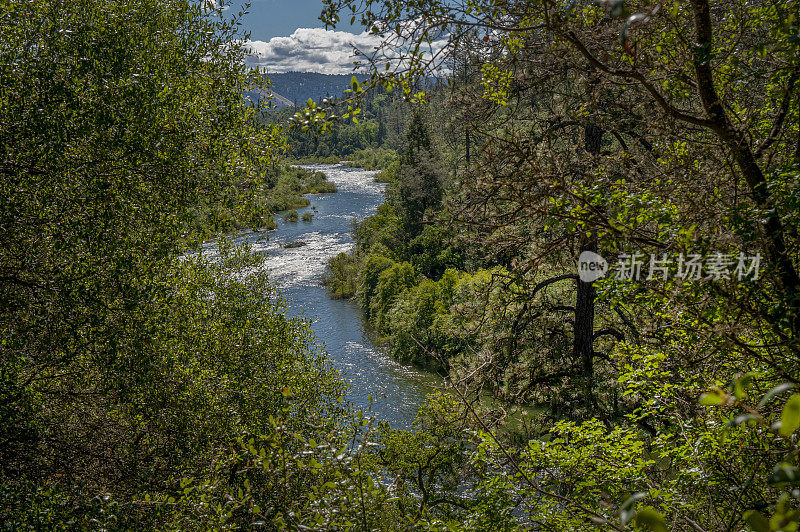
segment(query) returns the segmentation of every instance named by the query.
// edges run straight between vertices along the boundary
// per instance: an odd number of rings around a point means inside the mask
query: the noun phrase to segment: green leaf
[[[795,484],[800,483],[800,469],[797,467],[789,464],[783,463],[777,465],[769,475],[767,478],[767,483],[772,485],[781,484]]]
[[[714,388],[704,393],[700,397],[700,404],[705,406],[720,405],[726,402],[728,398],[727,394],[718,388]]]
[[[627,525],[635,515],[634,505],[639,500],[640,500],[648,495],[643,492],[637,492],[623,502],[619,509],[620,520],[623,525]]]
[[[755,510],[750,510],[744,513],[744,517],[749,526],[756,532],[766,532],[770,531],[770,525],[768,520],[759,512]]]
[[[656,532],[668,532],[665,520],[662,514],[652,507],[647,506],[638,511],[636,518],[636,523],[639,527]]]
[[[735,417],[728,422],[728,426],[737,426],[750,421],[754,421],[760,419],[760,417],[752,414],[743,414]]]
[[[748,388],[752,385],[755,375],[751,372],[746,374],[739,378],[735,380],[734,385],[734,395],[738,400],[742,400],[747,396],[747,392]]]
[[[800,425],[800,394],[793,394],[789,399],[784,406],[781,418],[781,426],[779,431],[782,436],[790,436]]]

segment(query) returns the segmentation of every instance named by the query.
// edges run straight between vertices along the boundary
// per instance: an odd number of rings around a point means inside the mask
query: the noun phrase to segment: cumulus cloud
[[[250,41],[246,44],[252,53],[247,57],[247,64],[274,73],[293,71],[315,72],[327,74],[345,74],[353,72],[354,67],[353,62],[357,59],[354,53],[356,48],[367,54],[372,53],[381,43],[381,37],[366,32],[355,34],[343,31],[328,30],[321,28],[299,28],[289,37],[275,37],[267,41]]]
[[[382,48],[383,36],[364,32],[357,34],[320,28],[299,28],[289,37],[275,37],[267,41],[250,41],[245,43],[251,52],[245,60],[250,67],[257,67],[269,73],[280,73],[292,71],[313,72],[328,74],[346,74],[354,72],[354,62],[368,63],[368,58],[373,60],[379,65],[389,62],[392,67],[406,65],[407,50],[405,46],[410,40],[396,37],[391,38],[391,45]],[[431,59],[444,49],[447,43],[446,38],[441,38],[423,49],[424,57]],[[442,57],[436,57],[434,70],[443,71],[439,63]],[[355,54],[356,49],[361,55]]]

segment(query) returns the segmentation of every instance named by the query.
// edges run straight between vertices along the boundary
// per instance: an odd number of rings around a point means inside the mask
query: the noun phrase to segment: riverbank
[[[329,182],[337,187],[337,194],[306,195],[309,205],[297,209],[298,221],[290,221],[276,216],[276,227],[267,234],[250,232],[240,234],[233,242],[249,243],[254,250],[266,256],[265,268],[287,302],[287,315],[309,318],[311,328],[332,363],[349,385],[346,398],[357,410],[370,411],[372,416],[397,428],[410,428],[419,409],[430,394],[440,389],[442,382],[439,376],[395,361],[376,337],[357,304],[351,301],[331,299],[322,281],[328,261],[339,254],[351,251],[354,245],[352,230],[353,220],[362,220],[372,215],[383,201],[385,185],[374,181],[375,172],[336,164],[302,165],[304,171],[325,173]],[[310,221],[302,221],[303,213],[314,213]],[[303,241],[303,246],[292,245]]]
[[[398,153],[394,150],[383,148],[371,148],[369,149],[357,150],[344,157],[337,155],[333,155],[326,157],[315,157],[313,156],[303,157],[292,160],[293,164],[306,165],[322,164],[329,165],[344,164],[353,167],[361,168],[365,170],[384,170],[390,167],[398,158]]]
[[[275,229],[278,225],[274,217],[279,214],[307,207],[311,201],[304,195],[322,193],[334,193],[338,190],[335,185],[327,180],[324,173],[282,163],[271,169],[261,179],[243,181],[229,187],[214,200],[194,206],[191,213],[194,230],[191,234],[195,245],[200,242],[219,235],[251,228],[256,231]]]

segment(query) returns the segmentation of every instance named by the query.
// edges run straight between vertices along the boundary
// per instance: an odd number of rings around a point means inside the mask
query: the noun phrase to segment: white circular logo
[[[581,281],[586,282],[593,282],[605,276],[608,270],[608,263],[602,256],[594,252],[588,251],[583,251],[578,258],[578,274]]]

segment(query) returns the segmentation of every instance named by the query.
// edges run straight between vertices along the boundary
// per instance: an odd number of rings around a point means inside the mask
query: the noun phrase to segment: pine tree
[[[399,159],[400,165],[396,184],[390,192],[391,199],[398,208],[403,224],[410,235],[416,236],[421,230],[425,212],[440,205],[442,197],[442,183],[446,174],[432,146],[431,138],[420,113],[415,113],[407,129],[404,149]]]

